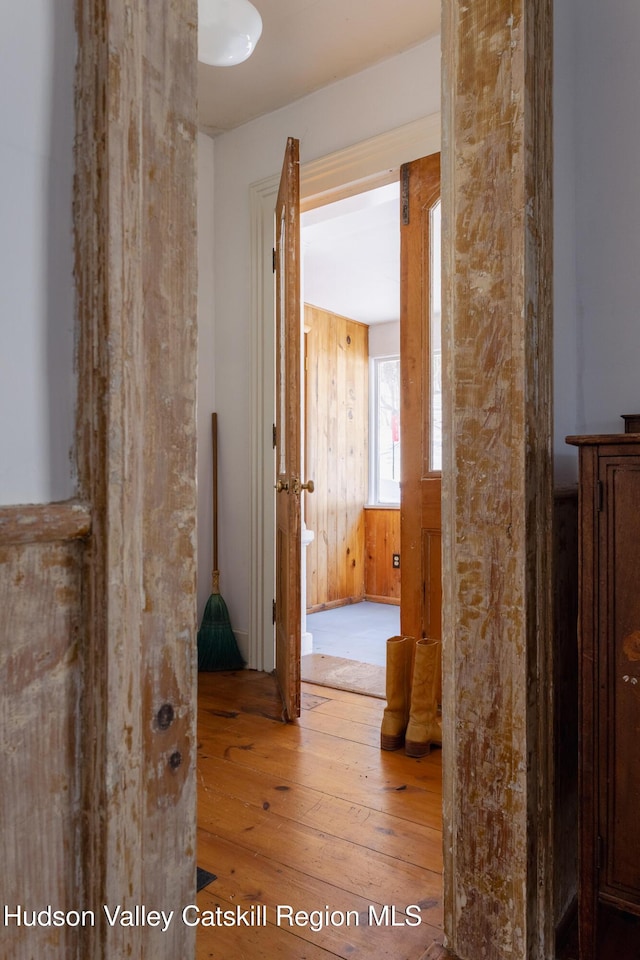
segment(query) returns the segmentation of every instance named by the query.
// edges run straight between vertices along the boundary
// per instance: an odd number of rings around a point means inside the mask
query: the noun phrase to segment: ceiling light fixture
[[[198,60],[206,64],[220,66],[234,65],[243,62],[251,55],[260,37],[262,30],[262,20],[259,12],[249,0],[198,0]]]

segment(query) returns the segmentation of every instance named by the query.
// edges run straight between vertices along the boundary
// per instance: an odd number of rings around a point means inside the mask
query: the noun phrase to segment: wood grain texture
[[[195,158],[196,118],[196,0],[164,5],[161,16],[150,0],[75,0],[79,44],[76,81],[76,169],[74,206],[79,333],[78,472],[81,498],[91,505],[93,524],[86,554],[82,711],[82,867],[77,895],[85,904],[163,904],[164,910],[177,909],[192,895],[195,875],[195,716],[193,698],[195,671],[195,470],[196,265]],[[188,957],[193,951],[193,932],[180,923],[164,933],[149,927],[111,927],[101,923],[86,933],[83,957]],[[174,717],[165,729],[156,719],[165,704]]]
[[[84,539],[89,535],[91,528],[91,513],[89,505],[72,500],[56,503],[0,507],[0,544],[39,543]]]
[[[2,788],[0,792],[0,861],[3,865],[3,901],[13,913],[18,906],[31,910],[53,905],[54,909],[71,910],[83,907],[76,884],[80,866],[81,797],[80,752],[80,650],[84,637],[81,600],[82,588],[83,546],[82,542],[0,545],[0,608],[2,612],[2,639],[0,645],[1,720],[0,739],[3,761]],[[15,960],[71,958],[78,957],[83,931],[69,927],[24,927],[11,922],[5,928],[3,915],[2,954]]]
[[[396,509],[368,508],[364,511],[365,525],[365,599],[378,601],[382,600],[400,603],[401,569],[393,567],[393,554],[400,554],[400,511]]]
[[[452,950],[467,960],[483,955],[488,960],[535,960],[553,952],[552,806],[551,559],[552,506],[551,445],[552,394],[551,5],[547,0],[487,0],[476,4],[443,4],[443,219],[445,435],[443,470],[443,752],[449,761],[444,770],[445,927]]]
[[[442,575],[440,565],[441,509],[441,473],[431,469],[431,292],[432,210],[440,198],[440,154],[435,154],[403,165],[401,177],[406,199],[406,214],[401,225],[400,353],[401,361],[402,482],[401,501],[401,553],[404,561],[401,584],[401,633],[417,640],[427,637],[436,641],[442,638],[441,618]]]
[[[579,543],[579,621],[578,644],[579,688],[579,885],[578,908],[580,957],[589,960],[616,954],[624,944],[621,956],[636,954],[640,946],[640,833],[637,815],[640,780],[638,773],[638,722],[640,715],[640,668],[640,606],[636,572],[640,561],[638,503],[640,496],[640,436],[629,434],[615,436],[567,438],[580,447]]]
[[[365,592],[365,530],[364,509],[368,486],[368,328],[364,325],[305,303],[306,358],[306,475],[315,481],[315,492],[305,497],[305,523],[316,535],[307,550],[307,607],[311,611],[342,603],[363,600]]]
[[[197,947],[198,960],[220,956],[275,957],[360,958],[422,960],[426,956],[442,957],[441,904],[440,757],[438,752],[420,761],[379,751],[379,725],[384,703],[360,695],[303,684],[302,712],[298,724],[282,724],[272,716],[274,678],[245,671],[234,675],[201,675],[199,697],[199,762],[198,863],[219,878],[197,896],[200,909],[265,904],[268,924],[250,929],[200,929]],[[359,923],[316,930],[275,923],[277,904],[290,904],[300,910],[354,910]],[[396,904],[396,926],[377,927],[367,922],[369,905]],[[407,904],[420,905],[421,925],[405,925]],[[331,732],[317,728],[319,717],[341,716],[340,726]],[[260,685],[264,693],[263,710],[258,709]],[[252,714],[244,713],[243,703],[252,704]],[[360,735],[364,727],[373,735]],[[435,802],[424,805],[429,795]]]
[[[275,646],[276,672],[286,713],[289,719],[294,720],[300,712],[301,600],[301,527],[302,509],[300,488],[302,464],[300,415],[302,398],[301,388],[300,271],[300,228],[299,141],[289,136],[286,145],[275,211],[276,412],[276,529],[275,572],[276,581]]]

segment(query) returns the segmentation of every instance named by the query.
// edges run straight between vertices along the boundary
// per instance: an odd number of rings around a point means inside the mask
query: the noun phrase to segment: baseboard
[[[256,669],[255,665],[249,662],[249,635],[248,631],[240,631],[233,629],[233,633],[235,637],[241,654],[244,660],[247,661],[247,667],[251,669]]]
[[[358,597],[351,597],[334,600],[312,605],[307,608],[307,614],[311,614],[328,610],[361,602],[365,599],[363,595]]]

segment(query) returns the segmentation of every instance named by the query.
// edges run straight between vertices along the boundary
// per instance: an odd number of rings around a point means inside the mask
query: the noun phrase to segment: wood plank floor
[[[448,956],[442,945],[441,752],[436,750],[420,761],[407,758],[403,752],[387,753],[379,750],[379,730],[384,701],[303,682],[302,718],[294,724],[282,724],[280,703],[272,676],[251,671],[199,675],[198,778],[198,864],[217,878],[196,897],[201,919],[216,925],[198,927],[197,960],[231,958],[254,960],[329,960],[333,957],[375,960],[429,960]]]

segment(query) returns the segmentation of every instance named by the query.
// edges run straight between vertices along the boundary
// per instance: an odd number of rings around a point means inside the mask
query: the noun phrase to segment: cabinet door
[[[599,773],[599,834],[602,847],[598,890],[602,899],[614,902],[640,914],[640,456],[600,457],[599,472],[601,504],[599,532],[599,601],[598,702],[600,755],[597,762]]]

